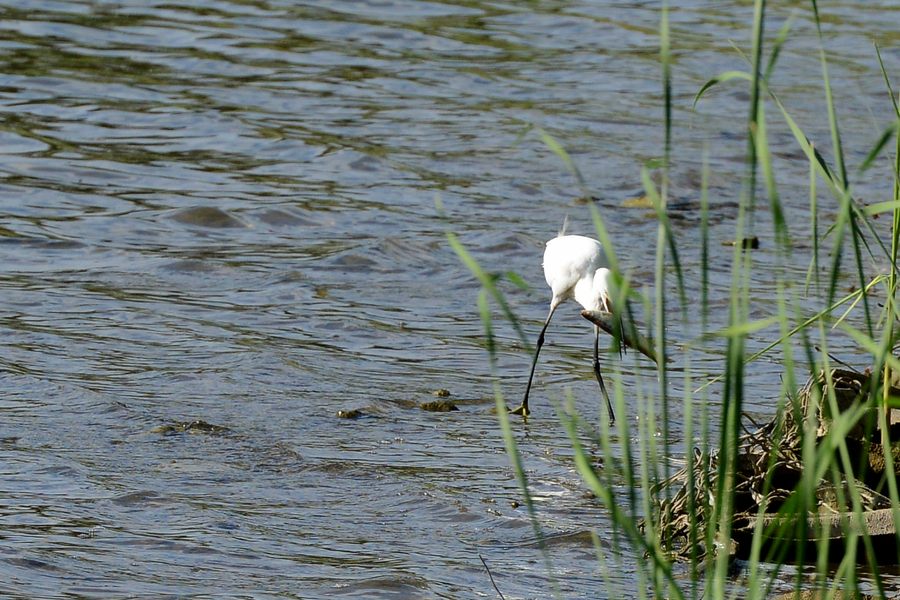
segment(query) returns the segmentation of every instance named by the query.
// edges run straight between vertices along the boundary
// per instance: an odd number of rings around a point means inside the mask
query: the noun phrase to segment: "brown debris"
[[[419,405],[420,409],[430,412],[445,412],[458,411],[459,409],[452,401],[446,400],[439,400],[435,401],[425,402]]]
[[[881,564],[898,562],[893,511],[890,500],[878,492],[886,490],[884,447],[878,421],[880,401],[869,402],[870,375],[839,369],[832,371],[829,379],[823,372],[809,380],[791,403],[770,422],[739,437],[734,482],[734,512],[731,529],[735,555],[747,555],[753,532],[761,518],[767,540],[814,541],[825,538],[840,541],[851,531],[866,532],[872,537],[877,559]],[[704,558],[706,526],[713,514],[719,467],[718,453],[704,454],[695,449],[690,466],[693,476],[689,481],[687,466],[652,491],[659,510],[655,524],[664,548],[676,559]],[[798,516],[794,503],[802,504],[804,469],[802,454],[804,436],[814,432],[817,451],[831,447],[837,448],[832,431],[834,409],[838,414],[859,409],[860,418],[844,436],[850,463],[842,462],[839,450],[835,450],[835,464],[842,468],[837,476],[833,468],[817,483],[806,505],[811,507],[806,519]],[[895,472],[900,466],[900,411],[891,409],[888,437]],[[862,514],[854,514],[851,501],[853,488],[860,495]],[[674,495],[662,497],[662,490],[675,490]],[[900,396],[900,389],[891,387],[891,396]],[[885,544],[874,544],[879,535]]]

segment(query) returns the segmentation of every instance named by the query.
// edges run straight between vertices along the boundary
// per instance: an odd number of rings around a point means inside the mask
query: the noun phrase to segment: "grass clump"
[[[885,556],[900,554],[900,536],[875,539],[866,528],[849,526],[874,510],[884,510],[895,531],[900,529],[900,501],[894,464],[900,456],[891,410],[898,407],[900,362],[894,353],[900,334],[897,297],[900,242],[900,109],[882,62],[882,73],[897,121],[880,133],[854,172],[844,156],[816,2],[810,4],[820,43],[820,61],[830,135],[831,162],[797,124],[770,84],[793,21],[788,18],[768,47],[765,42],[766,1],[756,0],[747,70],[722,73],[698,90],[697,100],[717,85],[748,85],[746,169],[732,239],[744,240],[758,228],[754,214],[764,200],[769,211],[776,256],[776,313],[760,320],[751,318],[753,252],[743,244],[733,245],[727,326],[709,332],[709,172],[705,165],[700,199],[700,307],[691,306],[685,294],[685,278],[678,252],[683,245],[667,219],[668,169],[672,152],[672,106],[668,12],[664,3],[660,27],[665,130],[661,178],[655,183],[647,167],[642,173],[643,185],[657,217],[654,293],[641,296],[631,289],[629,276],[619,273],[602,215],[589,203],[596,231],[617,274],[618,306],[629,306],[625,299],[639,297],[656,333],[657,383],[628,391],[628,405],[639,410],[638,429],[630,431],[622,418],[614,431],[590,427],[565,401],[558,410],[574,451],[574,463],[588,488],[602,502],[623,549],[621,556],[600,556],[604,563],[632,554],[642,588],[657,598],[765,597],[787,561],[815,567],[812,579],[802,579],[798,567],[795,587],[816,593],[839,590],[859,595],[858,560],[865,564],[878,594],[884,595],[880,573]],[[773,167],[767,111],[775,108],[808,162],[811,253],[806,279],[797,281],[788,266],[797,259]],[[485,271],[450,232],[450,244],[483,284],[478,303],[495,377],[495,395],[502,432],[538,539],[542,531],[500,387],[490,301],[494,301],[528,348],[524,330],[497,285],[497,277]],[[746,373],[763,354],[781,365],[781,391],[772,421],[759,426],[745,417]],[[723,346],[721,374],[711,380],[695,373],[687,351],[673,368],[666,360],[670,330],[690,331],[701,328],[689,349],[715,341]],[[893,198],[864,207],[853,197],[854,188],[893,142]],[[830,337],[845,334],[869,356],[867,372],[842,371],[828,353]],[[829,510],[838,516],[831,520],[845,528],[838,547],[833,536],[809,533],[823,522],[809,519]],[[538,128],[537,132],[574,172],[586,198],[591,197],[586,180],[560,144]],[[823,183],[838,208],[833,222],[820,223],[819,189]],[[773,341],[759,353],[747,354],[748,335],[777,328]],[[876,229],[872,219],[886,213],[893,222],[887,239]],[[625,415],[625,391],[619,380],[614,387],[616,411]],[[683,397],[671,397],[669,380],[683,378]],[[684,442],[673,445],[671,433],[676,413]],[[737,538],[743,578],[732,578]],[[585,443],[600,448],[602,467],[586,449]],[[630,311],[622,311],[627,327],[634,327]],[[712,421],[718,422],[718,439],[710,437]],[[872,456],[880,456],[880,467],[872,464]],[[855,291],[842,292],[849,280]],[[880,274],[867,276],[872,265]],[[616,452],[609,440],[617,435]]]

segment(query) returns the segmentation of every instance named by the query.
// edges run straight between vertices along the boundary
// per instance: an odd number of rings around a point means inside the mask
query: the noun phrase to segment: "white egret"
[[[522,406],[510,413],[529,416],[528,400],[536,365],[549,323],[558,306],[567,300],[572,299],[581,304],[585,311],[612,313],[609,294],[609,278],[611,273],[600,243],[596,240],[581,235],[561,235],[547,242],[543,260],[545,278],[552,291],[552,297],[549,314],[540,333]],[[615,419],[612,405],[599,368],[599,327],[595,324],[593,356],[593,370],[607,405],[610,424],[614,423]]]

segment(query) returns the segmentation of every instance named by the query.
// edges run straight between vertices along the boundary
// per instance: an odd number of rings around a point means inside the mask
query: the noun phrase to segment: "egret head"
[[[583,306],[585,310],[605,312],[611,312],[610,300],[612,279],[610,270],[606,268],[599,268],[589,277],[585,277],[574,287],[574,297],[577,302]]]
[[[594,275],[592,290],[592,295],[598,306],[597,310],[608,312],[612,312],[611,301],[613,280],[611,271],[606,268],[598,268]]]

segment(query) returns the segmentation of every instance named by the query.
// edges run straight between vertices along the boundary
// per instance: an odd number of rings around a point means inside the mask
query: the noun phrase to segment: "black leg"
[[[532,364],[529,378],[523,402],[521,406],[510,413],[527,416],[531,413],[528,407],[528,401],[536,366],[541,348],[544,342],[545,334],[547,328],[553,315],[555,309],[551,309],[549,314],[541,331],[537,341],[536,349]]]
[[[594,373],[598,381],[603,396],[607,404],[610,425],[614,424],[615,420],[615,417],[611,401],[605,386],[599,367],[599,334],[600,328],[595,325],[595,336],[593,352],[593,359],[592,364]]]

